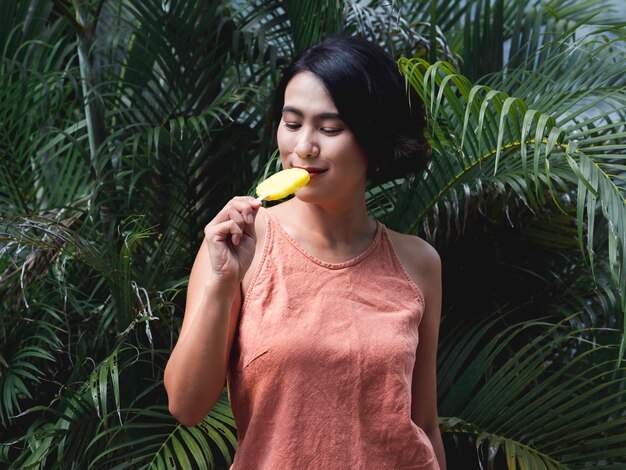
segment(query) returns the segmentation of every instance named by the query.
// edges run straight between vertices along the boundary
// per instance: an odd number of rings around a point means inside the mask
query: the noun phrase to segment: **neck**
[[[369,219],[366,209],[364,192],[362,197],[351,204],[317,203],[305,202],[295,198],[286,203],[297,209],[298,218],[297,223],[301,226],[306,226],[309,232],[321,237],[331,244],[350,243],[363,237],[370,233],[375,224]]]

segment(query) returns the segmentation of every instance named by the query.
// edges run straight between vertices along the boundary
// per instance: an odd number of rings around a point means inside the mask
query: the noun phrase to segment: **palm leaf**
[[[538,189],[550,181],[546,176],[554,176],[558,185],[558,174],[551,175],[544,165],[558,143],[562,149],[563,131],[556,127],[554,119],[550,116],[528,108],[523,101],[484,86],[472,86],[468,80],[457,73],[446,63],[431,65],[420,59],[409,60],[401,59],[400,67],[426,104],[431,115],[430,133],[434,156],[425,176],[410,183],[416,186],[413,198],[402,205],[413,207],[413,212],[405,220],[411,224],[408,228],[415,231],[417,225],[444,195],[452,193],[454,188],[466,184],[496,179],[501,161],[514,165],[521,176],[518,180],[520,191],[519,196],[532,201],[543,198]],[[528,151],[532,152],[532,161],[528,157]],[[464,195],[459,191],[456,196],[460,198]]]
[[[67,124],[67,120],[62,115],[76,89],[74,78],[70,72],[50,72],[40,75],[13,62],[4,61],[2,67],[4,73],[0,74],[0,101],[3,105],[0,109],[0,117],[4,130],[0,139],[0,150],[5,158],[0,160],[0,178],[3,188],[0,193],[4,214],[29,213],[66,207],[84,198],[91,186],[88,178],[90,169],[85,160],[85,155],[75,143],[82,137],[73,135],[79,127]],[[23,113],[24,108],[33,110],[32,114]]]
[[[590,346],[583,338],[587,331],[568,328],[562,323],[553,325],[541,322],[526,322],[496,329],[499,320],[478,322],[467,330],[467,324],[452,331],[453,342],[444,339],[438,366],[442,371],[453,370],[439,377],[440,411],[444,417],[441,422],[444,432],[472,435],[477,447],[485,447],[482,465],[493,465],[499,448],[504,451],[510,468],[580,468],[597,461],[598,468],[617,468],[618,463],[626,461],[626,451],[619,443],[626,438],[623,434],[625,419],[620,416],[623,405],[621,389],[626,378],[626,369],[618,366],[610,346]]]
[[[429,48],[433,39],[429,37],[428,22],[416,22],[410,23],[401,13],[398,8],[402,6],[405,2],[399,5],[386,2],[352,2],[346,2],[345,29],[347,33],[356,34],[367,38],[379,44],[395,55],[406,55],[417,56],[426,52]],[[440,30],[437,30],[436,43],[441,48],[445,58],[451,61],[455,60]]]
[[[312,45],[321,41],[327,35],[337,34],[341,31],[344,20],[343,16],[344,12],[344,2],[340,0],[306,1],[301,0],[299,1],[289,1],[283,2],[289,21],[291,28],[291,33],[294,43],[294,52],[297,54],[303,51]]]
[[[90,447],[98,441],[107,440],[117,443],[109,446],[92,461],[111,468],[184,468],[193,465],[202,468],[216,468],[216,454],[228,466],[232,463],[231,454],[236,447],[236,438],[234,434],[234,423],[227,400],[223,394],[214,408],[202,422],[192,428],[187,428],[175,422],[167,410],[162,406],[143,409],[124,409],[123,413],[130,416],[123,426],[114,426],[94,437]],[[154,432],[147,434],[143,431],[150,427]]]
[[[361,34],[408,56],[423,57],[427,49],[455,64],[468,47],[503,45],[485,41],[496,26],[493,4],[484,2],[329,2],[324,12],[311,2],[96,1],[78,21],[70,3],[8,0],[1,28],[0,119],[6,132],[0,137],[0,203],[4,216],[0,264],[3,306],[0,323],[5,346],[0,351],[4,393],[0,413],[10,426],[1,431],[8,445],[0,446],[0,462],[14,463],[14,468],[93,465],[111,468],[206,466],[229,462],[235,446],[234,423],[224,397],[200,427],[183,428],[168,414],[161,385],[162,368],[180,321],[189,266],[204,225],[231,195],[245,193],[257,174],[274,167],[273,125],[266,111],[279,70],[297,50],[335,30]],[[596,1],[557,0],[518,8],[520,1],[503,2],[501,41],[511,40],[513,52],[502,57],[510,69],[481,79],[489,88],[474,88],[453,75],[452,69],[440,62],[428,75],[427,100],[436,159],[425,182],[414,178],[386,183],[369,191],[368,210],[392,225],[460,233],[483,203],[518,218],[515,207],[545,207],[551,196],[566,212],[551,231],[537,223],[528,232],[535,242],[570,248],[572,237],[570,200],[585,190],[583,238],[575,227],[574,236],[588,254],[594,246],[596,278],[600,284],[622,248],[611,240],[618,215],[595,217],[589,194],[610,200],[620,189],[624,124],[619,28],[609,30]],[[486,437],[480,449],[500,447],[538,462],[545,457],[562,460],[569,445],[569,466],[603,452],[618,462],[622,454],[615,444],[622,436],[606,426],[602,409],[590,408],[591,395],[610,408],[590,382],[570,395],[604,428],[589,438],[591,452],[582,451],[566,422],[568,442],[557,442],[546,430],[541,438],[550,448],[540,448],[457,393],[472,414],[458,418]],[[585,330],[583,324],[616,325],[613,290],[594,296],[577,285],[563,295],[562,307],[586,312],[568,324],[581,329],[576,341],[603,341],[612,333]],[[513,335],[500,355],[481,355],[497,363],[487,370],[471,367],[474,374],[488,380],[502,367],[496,389],[513,375],[505,360],[521,347]],[[587,354],[558,376],[566,382],[576,373],[591,379],[590,358],[620,376],[613,364],[614,349]],[[534,346],[540,350],[552,341],[560,364],[578,352],[551,336]],[[467,8],[475,8],[470,16],[479,41],[463,44]],[[467,365],[457,363],[442,370],[442,379],[454,382]],[[488,328],[475,344],[456,339],[470,355],[487,344]],[[508,400],[474,389],[497,409],[506,409]],[[531,364],[515,356],[528,377],[541,384],[545,376],[532,376]],[[594,24],[595,44],[579,36],[580,30]],[[558,400],[540,405],[558,419]],[[615,187],[602,193],[602,174],[610,175]],[[102,107],[100,116],[90,115],[89,106]],[[541,52],[522,47],[529,38]],[[427,188],[423,202],[413,192]],[[570,318],[569,311],[555,310],[557,316]],[[596,309],[590,298],[607,305]],[[542,354],[527,351],[535,361]],[[521,393],[519,383],[509,394]]]
[[[92,243],[62,223],[42,217],[27,218],[23,217],[0,219],[1,228],[0,235],[0,241],[7,243],[9,247],[26,246],[63,253],[84,263],[103,275],[108,277],[110,273],[109,267],[100,255],[99,251],[94,247]],[[22,250],[17,250],[16,255]]]
[[[405,228],[414,231],[441,201],[452,202],[466,196],[465,186],[487,181],[497,182],[503,165],[507,168],[504,179],[522,200],[535,204],[543,203],[543,188],[547,187],[554,203],[559,206],[560,193],[570,193],[573,184],[577,185],[579,241],[593,263],[594,225],[597,201],[609,223],[608,246],[613,279],[619,286],[622,298],[626,300],[626,280],[622,266],[626,232],[623,222],[626,215],[621,178],[612,165],[620,161],[618,153],[626,148],[624,122],[619,120],[602,126],[602,135],[612,128],[610,136],[600,138],[589,130],[584,133],[558,127],[555,118],[530,107],[522,100],[485,86],[474,86],[445,63],[430,65],[421,59],[399,61],[401,69],[427,106],[431,117],[431,134],[434,157],[423,178],[401,184],[394,211],[389,220],[399,219],[401,213]],[[596,113],[593,123],[605,119],[614,112],[612,108]],[[608,137],[613,145],[601,145]],[[585,246],[583,231],[584,223],[587,229]],[[610,67],[607,80],[614,76]],[[414,191],[408,192],[409,184],[415,186]],[[626,344],[625,334],[620,357]],[[620,64],[626,59],[620,55]]]

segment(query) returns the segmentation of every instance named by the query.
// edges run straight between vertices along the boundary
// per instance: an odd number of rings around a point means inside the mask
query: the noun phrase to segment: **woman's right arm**
[[[189,281],[184,319],[179,337],[165,369],[164,382],[168,397],[170,413],[185,426],[193,426],[202,420],[219,399],[224,386],[228,362],[241,306],[241,282],[254,257],[256,241],[254,220],[261,204],[250,197],[238,197],[231,200],[204,229],[205,237],[194,262]]]

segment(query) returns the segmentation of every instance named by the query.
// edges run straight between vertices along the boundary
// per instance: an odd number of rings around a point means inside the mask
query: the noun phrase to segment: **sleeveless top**
[[[237,428],[238,442],[232,470],[263,469],[439,469],[434,451],[426,433],[411,420],[411,383],[418,339],[418,327],[424,308],[423,294],[404,269],[394,251],[384,225],[378,222],[374,240],[365,252],[345,263],[330,263],[319,260],[299,247],[268,211],[264,210],[267,226],[263,252],[245,297],[227,373],[228,393]]]

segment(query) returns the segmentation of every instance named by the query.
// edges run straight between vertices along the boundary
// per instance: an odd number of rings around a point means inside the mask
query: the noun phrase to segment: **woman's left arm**
[[[438,423],[437,396],[436,363],[438,339],[441,311],[441,260],[435,249],[423,240],[412,238],[413,242],[417,241],[417,246],[413,246],[413,254],[417,251],[421,255],[411,257],[413,261],[412,266],[415,271],[410,275],[414,275],[424,296],[425,308],[419,327],[419,339],[412,381],[412,395],[411,418],[428,436],[433,446],[441,470],[446,470],[445,452]]]

